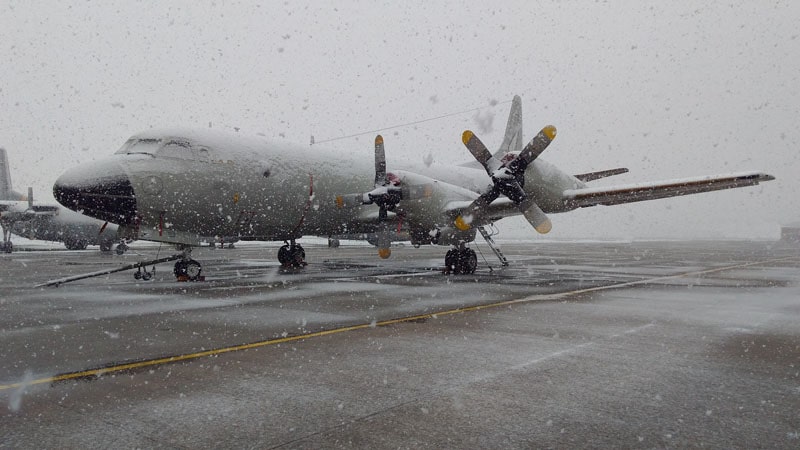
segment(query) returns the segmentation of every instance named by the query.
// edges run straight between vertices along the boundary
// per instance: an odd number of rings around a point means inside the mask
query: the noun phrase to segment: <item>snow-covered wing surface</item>
[[[43,215],[51,215],[57,213],[59,210],[59,206],[47,204],[48,205],[39,205],[35,204],[30,208],[38,214]]]
[[[15,209],[15,205],[19,203],[20,202],[12,201],[0,201],[0,212],[10,211]]]
[[[563,196],[565,204],[573,208],[600,205],[612,205],[700,193],[704,192],[757,185],[761,182],[774,180],[773,176],[760,172],[742,172],[727,174],[678,179],[605,187],[565,190]]]
[[[15,212],[23,212],[29,209],[38,214],[54,214],[59,210],[59,206],[55,205],[40,205],[34,204],[30,208],[27,201],[0,201],[0,212],[14,211]]]

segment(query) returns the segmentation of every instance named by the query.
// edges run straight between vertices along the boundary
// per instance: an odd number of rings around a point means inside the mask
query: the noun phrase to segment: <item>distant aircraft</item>
[[[33,239],[63,242],[68,250],[84,249],[89,245],[99,245],[102,251],[110,251],[114,243],[120,241],[117,237],[117,225],[106,224],[102,221],[88,217],[55,204],[42,204],[33,201],[32,189],[29,187],[27,196],[13,190],[10,175],[10,169],[6,150],[0,147],[0,223],[3,229],[3,241],[0,245],[0,251],[10,253],[13,248],[10,238],[10,233]],[[117,246],[117,253],[123,253],[127,247],[123,242]]]
[[[111,157],[68,170],[54,183],[54,197],[64,206],[102,220],[119,224],[122,237],[175,244],[181,252],[171,257],[175,262],[174,274],[180,279],[201,279],[201,264],[191,258],[191,247],[199,245],[203,236],[236,236],[242,240],[285,241],[277,256],[283,266],[304,266],[305,251],[295,240],[306,235],[326,237],[372,235],[381,258],[390,257],[390,242],[405,234],[413,245],[437,244],[454,247],[445,256],[446,272],[474,273],[477,263],[476,253],[466,245],[475,239],[477,230],[486,238],[485,226],[505,217],[522,214],[540,234],[549,232],[552,226],[547,214],[565,212],[581,207],[618,204],[755,185],[775,178],[761,172],[745,172],[606,187],[588,187],[587,181],[626,172],[624,168],[570,175],[537,158],[556,136],[556,127],[546,126],[525,146],[523,142],[521,100],[517,95],[513,101],[504,141],[493,155],[471,130],[463,132],[462,141],[476,160],[462,165],[406,164],[402,171],[394,167],[387,171],[383,137],[376,136],[374,160],[315,147],[300,146],[201,130],[151,130],[132,137]]]

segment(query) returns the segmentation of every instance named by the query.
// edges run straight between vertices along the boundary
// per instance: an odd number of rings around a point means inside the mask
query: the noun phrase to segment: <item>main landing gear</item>
[[[13,249],[13,245],[10,239],[10,229],[7,229],[6,226],[2,226],[2,231],[3,239],[0,243],[0,252],[5,253],[11,253]]]
[[[298,268],[306,266],[305,257],[305,252],[302,246],[296,243],[294,239],[289,242],[286,242],[284,246],[280,247],[278,254],[278,260],[283,268]]]
[[[469,248],[462,242],[457,247],[450,250],[446,253],[445,260],[445,274],[473,274],[477,267],[477,256],[474,250]]]

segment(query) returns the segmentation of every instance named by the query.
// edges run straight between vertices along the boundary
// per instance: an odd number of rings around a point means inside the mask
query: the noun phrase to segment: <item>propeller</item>
[[[525,181],[524,175],[528,165],[532,162],[543,152],[556,136],[556,127],[549,125],[541,130],[522,150],[517,157],[509,161],[501,161],[494,157],[472,131],[466,130],[462,135],[462,141],[477,161],[481,163],[491,178],[493,184],[490,190],[483,194],[470,204],[455,220],[455,226],[461,230],[467,230],[471,228],[471,224],[483,216],[489,204],[503,194],[515,203],[526,219],[538,232],[544,234],[549,232],[552,227],[552,223],[546,215],[530,196],[523,189]]]
[[[377,243],[379,256],[384,259],[388,258],[391,254],[390,246],[391,242],[391,234],[388,228],[388,211],[393,211],[404,197],[416,197],[415,190],[402,190],[396,181],[391,180],[386,170],[386,165],[384,141],[381,135],[377,135],[375,139],[375,174],[374,189],[366,193],[341,195],[336,197],[337,207],[351,207],[361,205],[376,204],[379,208],[379,220],[382,224],[377,234]]]

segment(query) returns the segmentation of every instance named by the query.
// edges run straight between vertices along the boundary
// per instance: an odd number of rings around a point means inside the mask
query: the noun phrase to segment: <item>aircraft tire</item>
[[[458,257],[458,265],[460,269],[460,273],[465,274],[473,274],[477,267],[477,256],[474,250],[467,248],[459,252]]]
[[[179,278],[186,275],[186,268],[187,268],[185,260],[179,260],[175,262],[175,263],[173,272],[176,278]]]
[[[289,265],[291,258],[290,246],[288,244],[279,248],[278,255],[278,260],[280,264],[284,266]]]
[[[458,265],[458,250],[454,249],[449,249],[445,256],[445,267],[446,265],[445,273],[452,273],[456,274],[460,273]]]
[[[122,255],[128,250],[128,246],[126,244],[122,243],[121,243],[116,246],[115,253],[118,255]]]
[[[13,244],[9,241],[1,244],[0,245],[0,249],[5,253],[12,253],[13,248]]]
[[[304,264],[306,255],[304,249],[299,244],[296,245],[292,254],[293,259],[292,263],[296,266],[300,266]]]
[[[103,252],[109,252],[111,251],[113,246],[111,242],[105,241],[101,241],[99,245],[100,245],[100,251]]]
[[[174,274],[176,278],[186,277],[190,281],[197,281],[200,277],[202,270],[201,264],[194,260],[179,260],[175,262],[174,270]]]
[[[305,263],[305,252],[302,246],[298,244],[291,246],[288,244],[281,247],[278,252],[278,261],[283,266],[302,267]]]
[[[201,264],[194,260],[187,260],[186,263],[186,274],[190,281],[197,281],[200,277],[202,270]]]

